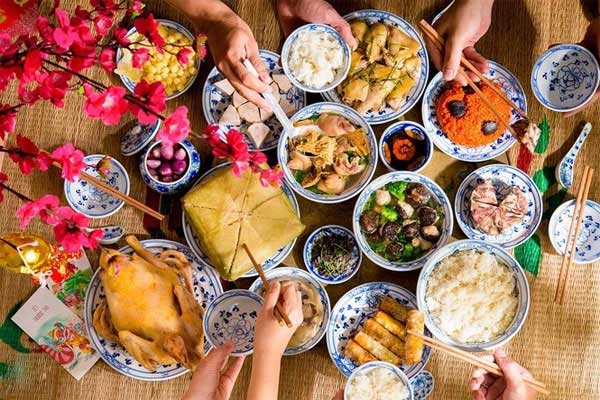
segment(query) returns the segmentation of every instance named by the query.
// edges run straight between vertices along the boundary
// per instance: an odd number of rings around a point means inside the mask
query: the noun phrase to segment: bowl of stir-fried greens
[[[353,229],[360,248],[371,261],[384,268],[396,271],[407,271],[421,268],[434,251],[445,244],[451,236],[453,225],[453,215],[450,202],[443,190],[431,179],[416,173],[405,171],[399,171],[386,174],[372,181],[359,196],[353,214]]]

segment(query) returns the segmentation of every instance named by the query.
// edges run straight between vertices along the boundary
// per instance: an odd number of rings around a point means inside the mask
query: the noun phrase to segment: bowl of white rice
[[[350,57],[351,51],[349,46],[335,29],[327,25],[319,24],[309,24],[300,27],[290,34],[284,43],[281,56],[281,62],[285,74],[294,85],[307,92],[319,93],[331,90],[342,82],[347,76],[350,66]]]
[[[447,245],[438,250],[427,262],[420,273],[416,295],[419,308],[425,315],[425,324],[435,337],[447,344],[469,351],[485,351],[494,349],[507,343],[519,332],[526,319],[530,303],[530,295],[528,283],[523,269],[513,256],[500,247],[486,242],[474,240],[461,240]]]
[[[356,368],[349,378],[345,386],[344,393],[344,400],[388,400],[392,399],[397,400],[414,400],[414,395],[412,386],[406,375],[396,366],[387,362],[373,361]]]

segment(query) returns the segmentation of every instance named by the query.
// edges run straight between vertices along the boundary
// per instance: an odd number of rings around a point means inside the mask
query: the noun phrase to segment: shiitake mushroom
[[[404,248],[403,244],[396,242],[394,242],[387,245],[385,250],[386,254],[391,259],[397,259],[401,257],[403,253]]]
[[[411,183],[406,190],[406,200],[409,204],[415,208],[426,204],[430,200],[431,196],[429,189],[424,185],[420,183]]]
[[[373,210],[368,210],[363,212],[360,218],[360,224],[362,228],[366,233],[370,234],[378,230],[379,224],[379,214]]]
[[[386,223],[383,227],[381,231],[382,237],[390,241],[395,241],[397,238],[398,234],[402,232],[402,225],[397,222],[391,221]]]
[[[418,221],[408,221],[403,225],[402,230],[402,234],[407,238],[411,239],[418,236],[420,231],[420,225]]]
[[[431,207],[427,206],[422,206],[417,209],[417,214],[419,221],[422,226],[433,225],[437,221],[438,217],[436,210]]]

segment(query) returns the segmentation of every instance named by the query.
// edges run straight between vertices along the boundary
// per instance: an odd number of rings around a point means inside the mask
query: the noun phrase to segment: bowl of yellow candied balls
[[[198,74],[200,60],[193,46],[194,42],[194,35],[183,26],[173,21],[158,19],[159,25],[158,32],[165,40],[166,44],[163,48],[162,53],[156,50],[145,37],[141,35],[133,28],[126,34],[131,43],[131,49],[148,48],[149,58],[136,68],[133,64],[133,53],[128,49],[118,49],[117,54],[117,67],[115,71],[120,77],[124,85],[133,92],[136,84],[142,80],[151,83],[159,81],[163,83],[168,100],[179,96],[191,87]],[[188,62],[184,65],[178,61],[177,54],[184,49],[188,49]]]

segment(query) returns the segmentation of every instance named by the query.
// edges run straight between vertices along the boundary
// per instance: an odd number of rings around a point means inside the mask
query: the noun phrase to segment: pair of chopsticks
[[[503,372],[495,363],[484,360],[472,354],[448,345],[436,339],[432,338],[408,329],[407,334],[420,338],[428,346],[460,360],[464,361],[474,366],[497,376],[503,376]],[[547,395],[550,393],[546,388],[545,384],[535,379],[524,376],[523,379],[528,386],[540,393]]]
[[[512,108],[524,118],[529,119],[524,111],[517,105],[501,90],[491,81],[487,78],[469,61],[465,57],[461,55],[461,64],[472,72]],[[465,71],[461,68],[459,72],[466,80],[469,85],[493,113],[501,123],[515,138],[520,138],[510,124],[495,108],[489,101]],[[428,37],[436,48],[443,53],[444,49],[445,41],[433,27],[424,20],[420,20],[419,25],[424,34]]]
[[[245,242],[242,246],[243,247],[259,275],[262,281],[266,291],[270,291],[271,287],[269,282],[265,275],[261,265],[256,261],[249,248]],[[275,315],[279,322],[283,321],[288,328],[291,328],[292,326],[291,322],[288,316],[280,302],[278,301],[276,304]]]
[[[562,305],[567,287],[571,269],[574,261],[577,242],[585,210],[590,187],[592,179],[595,170],[586,165],[584,171],[582,178],[580,182],[572,218],[565,246],[565,250],[562,259],[558,283],[555,294],[554,302]]]

